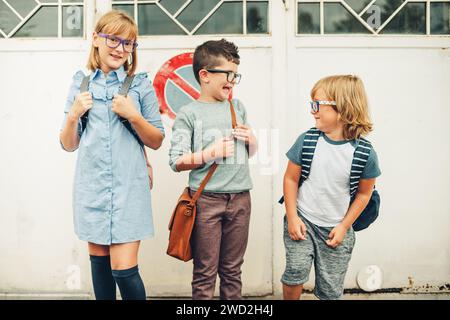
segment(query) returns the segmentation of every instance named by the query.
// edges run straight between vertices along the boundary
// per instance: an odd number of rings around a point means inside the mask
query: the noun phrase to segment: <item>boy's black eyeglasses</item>
[[[128,53],[132,53],[138,45],[138,43],[134,41],[125,39],[123,39],[114,35],[101,33],[97,33],[100,37],[105,38],[105,42],[108,47],[111,48],[116,48],[121,44],[122,44],[124,51]]]
[[[239,83],[242,77],[242,75],[238,73],[231,71],[216,69],[207,69],[205,70],[211,73],[222,73],[227,74],[227,81],[231,83],[232,83],[234,80],[236,84],[240,84]]]
[[[314,101],[310,101],[311,110],[314,114],[315,113],[319,111],[320,105],[327,105],[336,106],[336,102],[334,101],[316,100]]]

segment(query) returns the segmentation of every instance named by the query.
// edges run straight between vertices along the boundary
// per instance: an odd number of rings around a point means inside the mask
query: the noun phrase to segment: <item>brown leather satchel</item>
[[[172,214],[169,224],[169,229],[170,233],[167,254],[175,258],[185,261],[189,261],[192,257],[190,242],[191,235],[194,225],[196,214],[196,203],[204,189],[204,188],[216,169],[218,164],[214,162],[199,188],[196,192],[193,197],[190,196],[189,187],[186,187],[178,200],[178,202]],[[230,109],[232,120],[232,128],[236,128],[236,117],[233,105],[230,99]]]

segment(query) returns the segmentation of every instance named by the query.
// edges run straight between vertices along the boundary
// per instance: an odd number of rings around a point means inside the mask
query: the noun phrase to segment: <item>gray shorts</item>
[[[284,241],[286,252],[286,269],[280,281],[287,285],[301,285],[308,281],[313,261],[314,261],[315,277],[315,286],[314,293],[320,300],[331,300],[340,299],[343,293],[344,278],[348,267],[355,241],[355,236],[352,228],[349,229],[343,241],[338,247],[334,248],[329,247],[326,243],[329,234],[333,228],[320,227],[310,222],[305,218],[299,214],[307,229],[306,240],[293,241],[289,236],[286,216],[284,216]]]

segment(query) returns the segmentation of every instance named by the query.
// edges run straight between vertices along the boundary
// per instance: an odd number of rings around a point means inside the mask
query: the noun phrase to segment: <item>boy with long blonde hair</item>
[[[286,252],[286,269],[281,279],[284,299],[294,300],[300,298],[304,284],[308,280],[313,261],[315,268],[315,285],[314,294],[320,299],[338,299],[342,297],[344,280],[355,241],[353,225],[370,200],[375,183],[375,179],[381,174],[376,153],[369,141],[363,139],[372,129],[364,86],[360,78],[350,75],[339,75],[324,78],[318,81],[311,91],[311,111],[316,123],[315,127],[301,134],[286,155],[289,160],[284,179],[284,194],[286,213],[284,220],[284,240]],[[354,158],[358,156],[357,146],[363,149],[367,159],[359,158],[359,165],[354,165]],[[359,181],[351,182],[351,178],[356,175],[360,177]],[[311,142],[316,143],[313,147]]]

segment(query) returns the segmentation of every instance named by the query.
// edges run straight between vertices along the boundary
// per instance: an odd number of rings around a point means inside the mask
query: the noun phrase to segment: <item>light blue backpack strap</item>
[[[300,187],[303,182],[309,177],[312,162],[317,143],[320,136],[320,132],[321,131],[314,127],[309,129],[306,134],[303,142],[303,146],[301,152],[301,175],[298,186]],[[284,196],[282,196],[278,202],[282,205],[284,202]]]
[[[350,178],[350,196],[353,197],[356,193],[362,173],[367,163],[372,147],[371,143],[367,140],[363,138],[357,139],[357,144],[354,153],[351,167]]]

